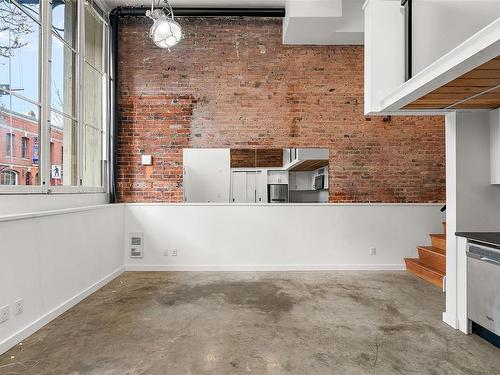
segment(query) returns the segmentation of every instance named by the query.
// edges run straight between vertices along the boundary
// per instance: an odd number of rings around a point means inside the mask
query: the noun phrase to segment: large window
[[[84,157],[83,185],[90,186],[100,185],[102,181],[103,156],[105,151],[102,140],[106,139],[105,115],[106,101],[106,86],[102,84],[107,81],[107,60],[106,62],[107,25],[99,11],[88,4],[85,8],[85,51],[83,79],[84,79],[84,104],[83,108],[84,133],[85,144]]]
[[[13,167],[23,174],[31,170],[36,171],[38,167],[32,160],[26,159],[25,138],[38,138],[40,133],[39,117],[41,105],[39,90],[40,86],[40,64],[35,63],[40,60],[41,31],[40,8],[39,2],[34,0],[29,2],[19,2],[4,0],[0,0],[0,132],[3,136],[0,145],[0,170]],[[16,172],[3,171],[0,185],[24,185],[24,179],[12,178],[17,176]]]
[[[107,119],[108,65],[108,22],[105,14],[93,1],[69,0],[46,1],[0,0],[0,136],[6,141],[0,141],[0,168],[15,168],[21,178],[16,178],[16,184],[40,185],[32,191],[45,191],[50,188],[55,192],[59,191],[57,186],[64,186],[64,191],[89,191],[102,190],[105,180],[105,163],[108,141]],[[12,179],[3,178],[0,185],[11,185]]]

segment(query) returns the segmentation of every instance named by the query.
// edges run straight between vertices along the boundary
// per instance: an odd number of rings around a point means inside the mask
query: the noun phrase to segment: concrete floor
[[[476,336],[461,334],[442,323],[443,295],[440,290],[404,272],[292,272],[288,273],[126,273],[121,276],[0,357],[0,374],[237,374],[242,373],[271,374],[500,374],[500,351]]]

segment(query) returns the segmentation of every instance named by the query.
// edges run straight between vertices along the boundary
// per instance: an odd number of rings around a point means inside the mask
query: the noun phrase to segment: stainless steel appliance
[[[288,201],[288,185],[286,184],[269,184],[268,187],[268,203],[287,203]]]
[[[471,242],[467,245],[467,307],[469,319],[497,335],[500,335],[500,246]]]
[[[324,175],[317,175],[314,179],[314,189],[316,190],[320,190],[324,189]]]

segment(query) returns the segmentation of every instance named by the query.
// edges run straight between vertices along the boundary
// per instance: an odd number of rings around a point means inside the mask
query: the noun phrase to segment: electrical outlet
[[[168,256],[169,254],[169,250],[167,249],[163,249],[162,253],[163,251],[163,256]]]
[[[19,315],[23,313],[24,309],[24,303],[23,299],[18,299],[15,303],[15,315]]]
[[[172,249],[172,256],[177,256],[178,254],[178,250],[176,249]]]
[[[376,249],[375,247],[371,247],[369,251],[369,254],[372,255],[376,255]]]
[[[9,318],[9,305],[6,305],[0,308],[0,323],[2,323],[8,320]]]

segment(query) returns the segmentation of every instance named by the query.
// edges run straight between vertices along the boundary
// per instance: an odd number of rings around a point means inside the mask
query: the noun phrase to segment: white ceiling
[[[364,0],[228,0],[170,0],[172,7],[229,7],[254,8],[277,7],[286,8],[286,16],[283,20],[283,44],[336,45],[344,45],[363,44],[364,36],[363,13],[362,8]],[[151,6],[151,0],[102,0],[111,9],[121,6]],[[155,0],[155,6],[159,0]]]
[[[210,0],[170,0],[170,4],[174,7],[250,7],[254,8],[261,7],[284,7],[286,0]],[[104,0],[105,3],[112,9],[119,6],[151,6],[151,0]],[[157,0],[155,0],[156,4]]]

